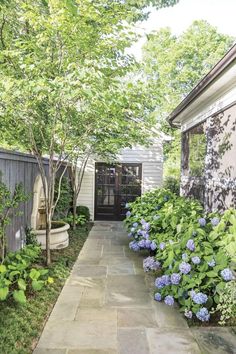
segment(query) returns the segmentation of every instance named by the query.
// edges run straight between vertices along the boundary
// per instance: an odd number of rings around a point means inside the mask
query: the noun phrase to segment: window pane
[[[195,177],[199,177],[203,176],[205,164],[206,148],[206,143],[205,124],[203,123],[192,129],[188,132],[189,136],[189,160],[188,158],[189,163],[188,165],[189,171],[189,175]]]

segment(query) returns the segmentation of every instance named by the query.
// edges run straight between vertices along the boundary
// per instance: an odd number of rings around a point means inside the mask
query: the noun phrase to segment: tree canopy
[[[166,119],[171,112],[182,100],[209,70],[217,63],[230,47],[233,43],[233,38],[218,32],[217,29],[205,21],[196,21],[182,34],[178,37],[172,34],[170,28],[164,28],[149,35],[147,43],[143,46],[143,54],[142,69],[145,75],[152,104],[155,109],[157,119],[162,122],[162,129],[175,137],[172,144],[168,144],[165,149],[167,160],[166,164],[167,168],[166,173],[179,175],[180,161],[180,139],[179,132],[175,132],[167,124]]]

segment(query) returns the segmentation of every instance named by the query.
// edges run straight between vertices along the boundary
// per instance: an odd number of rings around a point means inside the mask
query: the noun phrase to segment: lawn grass
[[[19,305],[12,301],[4,302],[0,303],[0,354],[27,354],[32,352],[39,338],[45,323],[57,299],[75,261],[86,239],[91,225],[87,226],[81,227],[74,231],[70,231],[70,242],[68,247],[62,250],[52,251],[52,263],[49,268],[50,276],[54,278],[54,283],[42,289],[41,291],[29,296],[26,305]]]

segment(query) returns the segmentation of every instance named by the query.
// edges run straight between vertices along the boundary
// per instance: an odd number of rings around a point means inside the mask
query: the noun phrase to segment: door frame
[[[94,220],[111,220],[118,221],[123,220],[121,213],[120,191],[122,174],[122,166],[124,165],[131,166],[135,167],[135,166],[139,167],[140,190],[140,195],[142,195],[143,185],[142,181],[143,173],[143,167],[141,162],[131,162],[133,163],[125,162],[95,162],[94,186]],[[96,170],[98,165],[115,165],[116,169],[115,186],[116,191],[115,196],[114,214],[114,218],[110,219],[100,218],[97,217],[97,207],[98,209],[97,202],[97,174]]]

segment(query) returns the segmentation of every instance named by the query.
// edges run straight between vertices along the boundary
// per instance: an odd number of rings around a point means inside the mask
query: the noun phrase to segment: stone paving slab
[[[199,345],[201,349],[203,354],[212,354],[210,353],[219,354],[236,354],[236,328],[231,328],[209,327],[203,327],[201,328],[192,328],[192,332]]]
[[[96,222],[81,252],[50,316],[35,350],[33,354],[188,354],[213,354],[233,353],[236,346],[233,338],[233,333],[216,329],[189,329],[185,320],[176,308],[169,307],[162,303],[158,303],[153,300],[153,279],[151,275],[144,274],[142,267],[143,258],[147,256],[146,252],[135,253],[129,250],[128,244],[129,240],[121,222]]]
[[[193,336],[189,330],[175,329],[168,330],[161,328],[153,328],[151,329],[146,329],[147,337],[149,344],[151,354],[156,354],[160,353],[167,354],[204,354],[200,350]]]
[[[119,329],[118,332],[118,352],[121,354],[149,354],[150,352],[145,330],[141,329],[135,329]]]

